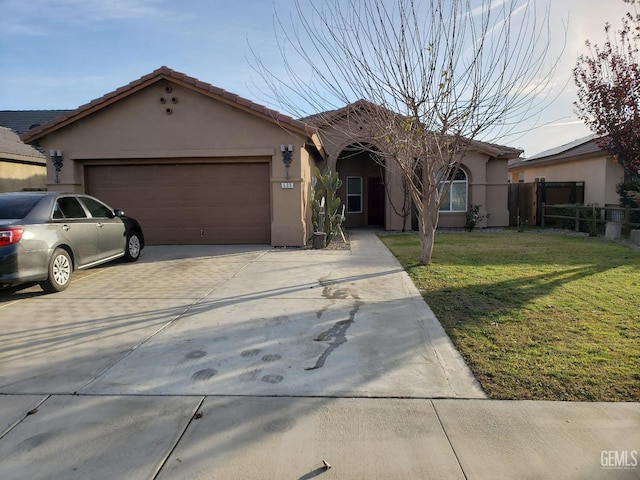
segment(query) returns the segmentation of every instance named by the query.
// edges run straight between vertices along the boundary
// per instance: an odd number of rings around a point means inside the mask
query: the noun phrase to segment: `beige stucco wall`
[[[341,201],[345,203],[345,187],[346,177],[352,173],[343,163],[342,172],[338,167],[338,158],[343,151],[351,145],[359,143],[372,143],[370,138],[361,134],[359,119],[355,116],[348,121],[336,122],[331,128],[322,128],[320,135],[323,147],[328,161],[320,167],[328,166],[331,171],[338,171],[343,184],[341,191]],[[404,196],[404,191],[402,185],[402,179],[398,174],[397,169],[392,160],[385,160],[385,173],[379,173],[379,166],[373,163],[366,168],[366,173],[372,177],[384,177],[386,193],[386,198],[384,210],[385,222],[384,229],[389,230],[402,230],[403,226],[402,216],[397,214],[402,208]],[[407,228],[410,228],[410,214],[407,219]],[[350,214],[356,217],[360,214]],[[368,187],[363,184],[364,189]]]
[[[546,182],[585,182],[585,194],[584,203],[601,206],[618,203],[619,197],[615,190],[617,184],[623,181],[624,173],[623,168],[604,155],[599,155],[587,158],[568,160],[554,163],[533,165],[518,165],[511,168],[509,173],[511,182],[516,183],[520,181],[527,183],[533,183],[538,178],[544,177]]]
[[[608,158],[605,162],[605,181],[603,185],[603,195],[604,197],[603,204],[610,204],[619,205],[620,198],[616,190],[616,186],[620,183],[624,181],[624,169],[619,164],[615,163]]]
[[[509,226],[508,201],[508,160],[497,159],[478,151],[468,151],[462,163],[462,167],[468,175],[468,205],[481,205],[480,213],[486,218],[478,226]],[[339,155],[348,145],[358,142],[368,143],[371,139],[352,133],[361,131],[360,126],[364,126],[362,131],[366,130],[366,122],[359,123],[359,119],[352,117],[348,123],[337,124],[336,128],[326,128],[322,130],[322,141],[327,154],[329,168],[336,172],[336,162]],[[386,177],[387,197],[385,212],[385,229],[390,230],[401,230],[403,226],[402,216],[397,213],[401,211],[405,194],[399,169],[391,159],[386,162],[387,173]],[[441,212],[438,226],[446,228],[455,228],[464,227],[466,222],[466,212]]]
[[[272,163],[272,220],[271,243],[275,246],[300,246],[305,245],[312,235],[311,208],[311,181],[313,160],[302,142],[294,145],[294,154],[288,179],[283,165],[279,148]],[[293,190],[287,187],[293,182]]]
[[[395,231],[410,230],[412,226],[411,211],[404,222],[402,216],[397,213],[402,211],[405,194],[406,194],[402,175],[399,170],[399,168],[393,160],[387,160],[386,165],[387,173],[386,177],[387,199],[385,211],[386,225],[387,230]],[[411,202],[408,201],[409,209],[411,209]]]
[[[491,227],[508,226],[509,222],[508,201],[507,160],[497,159],[481,152],[475,151],[469,151],[461,163],[461,167],[467,175],[468,183],[468,207],[475,205],[480,205],[480,214],[483,218],[478,227]],[[466,225],[466,212],[440,212],[439,227],[446,228],[460,228]]]
[[[48,153],[49,149],[62,149],[64,164],[57,184],[52,164],[48,162],[46,185],[50,190],[85,192],[85,166],[90,165],[124,164],[132,160],[141,163],[247,161],[264,161],[265,157],[270,159],[271,242],[275,246],[302,246],[311,238],[311,191],[312,167],[318,160],[304,147],[311,139],[306,135],[241,108],[236,104],[214,99],[191,87],[172,80],[161,80],[122,97],[114,96],[112,101],[103,99],[99,109],[41,138],[38,142]],[[469,176],[469,205],[482,204],[481,214],[490,216],[482,225],[508,225],[506,170],[506,161],[491,159],[485,153],[468,153],[463,165]],[[387,161],[385,176],[386,196],[384,209],[386,230],[401,230],[404,226],[401,211],[405,196],[402,179],[393,161]],[[335,172],[338,155],[350,144],[369,141],[360,132],[357,136],[349,128],[335,128],[322,131],[321,139],[313,139],[326,156],[319,166],[327,165]],[[443,213],[440,218],[440,226],[461,227],[466,223],[464,213]],[[293,146],[293,160],[288,173],[282,163],[281,144]],[[359,133],[359,118],[351,124]]]
[[[161,162],[173,162],[188,158],[209,162],[239,158],[248,159],[270,157],[271,178],[272,246],[303,246],[310,235],[308,231],[306,201],[309,179],[309,157],[302,147],[307,139],[294,134],[271,121],[205,96],[194,90],[163,80],[101,109],[90,115],[41,139],[40,143],[47,153],[50,148],[63,150],[64,165],[59,177],[61,183],[55,183],[55,173],[48,161],[47,185],[50,190],[84,192],[84,164],[125,162],[129,159],[146,159]],[[280,149],[281,143],[294,146],[293,160],[287,177]],[[281,188],[284,181],[294,184],[294,188]]]
[[[489,215],[485,222],[488,227],[509,226],[508,193],[508,183],[507,179],[508,165],[508,160],[502,159],[490,158],[487,163],[487,183],[485,201],[485,207],[486,211]]]
[[[0,193],[4,192],[21,191],[27,189],[43,189],[45,186],[46,170],[44,163],[40,166],[28,164],[17,163],[0,160]]]

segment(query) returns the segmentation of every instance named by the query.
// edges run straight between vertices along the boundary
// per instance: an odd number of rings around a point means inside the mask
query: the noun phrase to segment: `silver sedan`
[[[123,257],[126,261],[137,261],[144,246],[144,238],[140,224],[120,211],[115,210],[93,197],[86,195],[49,192],[0,193],[0,287],[7,287],[27,283],[39,283],[44,291],[50,293],[62,291],[68,287],[74,270],[87,268]]]

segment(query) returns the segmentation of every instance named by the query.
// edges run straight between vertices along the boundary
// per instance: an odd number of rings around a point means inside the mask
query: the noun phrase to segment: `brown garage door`
[[[85,169],[86,191],[116,208],[121,209],[141,223],[147,244],[215,244],[270,243],[270,179],[268,163],[227,163],[203,164],[183,163],[179,164],[168,164],[89,166]]]

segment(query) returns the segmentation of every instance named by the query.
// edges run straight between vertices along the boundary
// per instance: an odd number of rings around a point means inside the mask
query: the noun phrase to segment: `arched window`
[[[440,208],[441,212],[467,212],[467,202],[468,182],[466,173],[460,168],[453,179],[443,183],[442,188],[444,189],[451,183],[450,187],[447,192]]]

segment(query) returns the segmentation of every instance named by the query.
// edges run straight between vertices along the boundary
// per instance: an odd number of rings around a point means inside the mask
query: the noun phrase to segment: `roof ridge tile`
[[[245,108],[252,112],[258,113],[275,121],[302,131],[308,134],[316,131],[315,127],[304,122],[282,114],[231,92],[177,71],[173,70],[166,66],[162,66],[152,72],[142,76],[117,89],[78,107],[62,115],[56,117],[33,129],[23,133],[20,137],[26,142],[33,142],[43,135],[63,126],[62,124],[82,114],[94,109],[99,109],[104,104],[127,94],[138,87],[151,83],[160,77],[165,77],[195,88],[199,91],[209,93],[236,104],[240,107]]]

